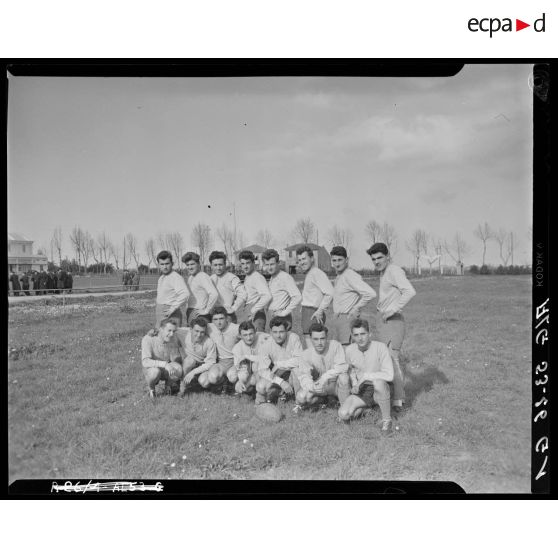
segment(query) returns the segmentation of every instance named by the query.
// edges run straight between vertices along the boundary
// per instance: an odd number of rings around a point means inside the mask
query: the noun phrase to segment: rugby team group
[[[142,338],[142,365],[150,397],[155,398],[157,383],[164,382],[163,394],[184,396],[200,389],[239,396],[254,396],[256,405],[294,398],[294,414],[315,406],[338,405],[338,421],[348,421],[358,417],[376,402],[381,412],[381,435],[392,433],[392,416],[404,407],[404,377],[399,357],[405,331],[402,309],[416,293],[401,267],[391,263],[387,246],[376,242],[367,252],[380,276],[376,321],[377,340],[372,340],[369,321],[360,318],[361,309],[376,296],[375,291],[350,267],[346,248],[337,245],[330,252],[332,267],[336,274],[333,284],[324,272],[315,265],[313,249],[307,245],[297,248],[297,264],[305,276],[302,294],[291,275],[280,269],[280,258],[277,250],[269,249],[262,254],[263,271],[270,276],[269,282],[256,268],[256,256],[246,249],[239,254],[240,268],[245,280],[227,270],[227,258],[223,252],[215,251],[210,254],[211,276],[202,271],[199,254],[188,252],[182,257],[188,276],[186,280],[174,270],[171,252],[163,251],[156,256],[161,275],[157,285],[156,326]],[[292,330],[293,310],[300,304],[303,339]],[[331,303],[333,312],[326,326],[326,311]],[[186,307],[185,319],[187,327],[183,327],[182,307]]]

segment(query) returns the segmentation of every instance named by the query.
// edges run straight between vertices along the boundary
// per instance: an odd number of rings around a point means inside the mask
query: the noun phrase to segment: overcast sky
[[[532,204],[532,94],[528,85],[530,65],[467,65],[455,78],[65,78],[9,77],[8,123],[8,228],[48,248],[53,229],[61,225],[65,239],[64,254],[72,255],[68,234],[76,224],[95,236],[104,229],[115,242],[131,231],[141,244],[158,233],[179,231],[189,249],[191,227],[201,221],[215,229],[224,222],[233,227],[232,210],[236,203],[237,225],[248,243],[255,242],[259,229],[269,228],[279,249],[289,241],[289,234],[299,217],[310,217],[318,227],[319,242],[329,248],[328,231],[334,224],[352,230],[351,261],[355,267],[371,265],[364,251],[370,244],[363,231],[368,220],[386,221],[397,230],[398,244],[393,260],[407,266],[413,261],[404,243],[418,227],[436,238],[449,239],[459,231],[472,249],[464,264],[481,263],[481,244],[472,231],[481,222],[514,232],[516,244],[515,263],[529,263]],[[498,247],[492,242],[487,253],[488,262],[499,264]]]

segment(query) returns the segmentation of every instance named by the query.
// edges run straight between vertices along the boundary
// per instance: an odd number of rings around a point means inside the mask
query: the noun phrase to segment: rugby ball
[[[255,415],[261,420],[265,422],[275,423],[281,421],[283,417],[283,413],[281,411],[277,406],[270,403],[263,403],[256,406],[255,411]]]
[[[182,374],[182,367],[179,363],[173,362],[171,362],[169,367],[170,369],[169,375],[171,379],[175,379],[176,380],[180,378]]]

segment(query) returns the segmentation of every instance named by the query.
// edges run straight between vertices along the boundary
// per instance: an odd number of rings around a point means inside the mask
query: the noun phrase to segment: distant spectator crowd
[[[73,277],[71,273],[64,270],[55,271],[45,271],[39,272],[35,271],[27,272],[20,274],[14,272],[9,275],[9,294],[16,296],[24,296],[67,293],[72,292],[73,284]]]

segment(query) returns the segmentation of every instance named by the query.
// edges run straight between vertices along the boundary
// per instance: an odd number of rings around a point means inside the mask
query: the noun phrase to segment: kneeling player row
[[[163,320],[158,329],[152,330],[142,339],[142,363],[151,398],[159,381],[164,381],[168,392],[184,396],[195,384],[206,389],[220,388],[224,393],[231,387],[238,394],[253,394],[257,404],[268,401],[275,402],[280,397],[295,396],[297,411],[306,407],[323,403],[329,395],[339,399],[339,419],[347,421],[360,415],[363,409],[377,403],[382,413],[382,433],[391,431],[390,384],[394,377],[393,364],[386,344],[371,340],[368,321],[358,319],[353,322],[351,328],[353,343],[345,348],[338,341],[328,338],[328,328],[319,322],[310,326],[310,342],[304,351],[298,335],[290,330],[288,321],[282,317],[274,317],[270,323],[271,333],[258,332],[252,322],[246,321],[239,325],[230,323],[225,308],[215,308],[211,324],[201,317],[193,319],[190,327],[178,327],[170,320]]]

